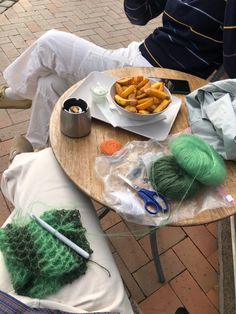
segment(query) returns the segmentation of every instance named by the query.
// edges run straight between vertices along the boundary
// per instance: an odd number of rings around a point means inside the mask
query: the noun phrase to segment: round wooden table
[[[148,140],[136,134],[118,128],[114,128],[110,125],[95,119],[92,120],[92,130],[89,136],[74,139],[64,136],[60,131],[60,109],[63,103],[79,85],[80,81],[65,92],[56,105],[52,114],[50,124],[50,142],[55,155],[58,161],[65,172],[76,185],[94,200],[105,206],[110,207],[104,200],[103,195],[103,183],[95,176],[94,167],[95,158],[100,154],[99,149],[100,143],[107,139],[114,138],[125,144],[129,141],[138,140]],[[119,77],[142,75],[149,77],[158,77],[188,80],[192,91],[208,83],[207,81],[191,75],[173,70],[158,68],[124,68],[120,69],[106,71],[105,73]],[[176,226],[184,226],[204,224],[222,219],[235,214],[236,210],[236,206],[226,208],[219,208],[205,211],[199,214],[192,219],[184,220],[174,224]],[[171,133],[176,133],[188,127],[187,114],[185,103],[185,97],[178,95],[182,100],[182,105],[171,131]],[[227,161],[228,175],[225,185],[227,191],[236,199],[236,190],[234,184],[236,180],[236,163]]]

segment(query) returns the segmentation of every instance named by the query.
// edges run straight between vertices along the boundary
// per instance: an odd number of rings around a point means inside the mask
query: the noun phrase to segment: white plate
[[[105,87],[109,92],[111,85],[119,78],[110,76],[100,72],[91,72],[84,80],[81,84],[70,96],[70,98],[81,98],[85,100],[88,104],[90,108],[92,117],[112,125],[146,137],[155,139],[160,141],[164,141],[167,137],[175,120],[181,105],[181,100],[173,95],[172,98],[172,103],[168,107],[164,114],[160,116],[160,120],[150,123],[128,119],[125,120],[123,116],[120,116],[119,112],[112,107],[109,101],[104,105],[97,105],[92,103],[92,98],[90,88],[94,86],[98,83]]]

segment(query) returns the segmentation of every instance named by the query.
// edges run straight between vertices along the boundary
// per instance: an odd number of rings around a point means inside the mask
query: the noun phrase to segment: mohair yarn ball
[[[174,156],[179,166],[187,172],[191,176],[196,179],[203,184],[209,186],[217,186],[223,183],[226,177],[227,173],[226,167],[222,158],[209,144],[204,141],[199,137],[195,135],[187,134],[182,134],[170,143],[170,148],[171,152]]]
[[[176,161],[175,156],[169,155],[171,156],[165,156],[161,158],[156,160],[152,165],[150,171],[150,176],[149,178],[153,187],[156,191],[161,193],[167,197],[174,200],[178,200],[187,199],[193,197],[197,193],[199,189],[201,184],[186,173],[186,171],[181,168]]]

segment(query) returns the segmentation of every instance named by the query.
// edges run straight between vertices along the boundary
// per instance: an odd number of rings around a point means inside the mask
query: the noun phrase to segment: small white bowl
[[[165,112],[169,106],[169,105],[163,110],[161,112],[155,113],[146,114],[146,115],[138,113],[131,112],[125,109],[120,105],[116,102],[114,98],[116,93],[115,87],[115,83],[114,82],[110,88],[110,96],[111,100],[114,104],[118,111],[123,115],[130,119],[141,121],[146,121],[150,120],[151,121],[157,119],[157,120],[159,119],[161,114]],[[170,90],[165,87],[164,86],[164,90],[170,97],[171,99],[171,95]],[[155,83],[156,81],[150,79],[151,84],[152,83]]]
[[[107,89],[99,84],[90,88],[93,103],[98,104],[104,104],[106,102],[106,98],[108,91]]]

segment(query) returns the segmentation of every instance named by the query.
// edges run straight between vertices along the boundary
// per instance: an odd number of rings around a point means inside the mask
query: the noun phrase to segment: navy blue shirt
[[[143,56],[154,66],[174,69],[192,74],[204,78],[206,78],[223,63],[226,71],[230,77],[236,77],[236,66],[235,62],[236,58],[236,0],[198,0],[124,0],[124,6],[125,12],[131,23],[138,25],[144,25],[150,20],[163,13],[162,21],[164,25],[155,29],[144,41],[140,46],[140,50]]]

